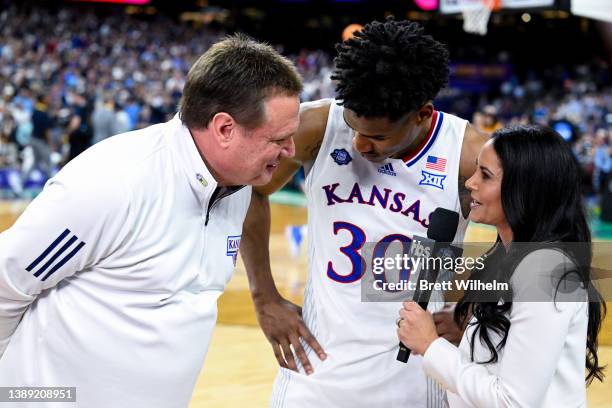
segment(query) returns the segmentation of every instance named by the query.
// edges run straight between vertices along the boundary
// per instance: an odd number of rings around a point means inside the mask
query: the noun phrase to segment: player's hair
[[[588,384],[595,378],[603,380],[603,368],[598,364],[597,347],[597,338],[606,310],[605,302],[591,283],[591,262],[592,258],[591,237],[582,200],[580,167],[568,144],[553,129],[536,126],[522,126],[495,131],[492,136],[494,149],[500,160],[503,173],[501,184],[501,202],[505,217],[513,233],[513,242],[535,243],[525,246],[511,244],[507,253],[499,238],[497,243],[489,252],[483,269],[474,273],[471,278],[489,281],[496,280],[509,282],[513,272],[524,257],[541,247],[554,248],[562,251],[572,262],[574,267],[562,276],[555,290],[555,299],[563,280],[580,281],[588,294],[587,356],[586,361],[587,374],[586,379]],[[455,309],[455,320],[462,324],[471,314],[476,318],[471,343],[472,361],[477,334],[492,356],[485,363],[496,362],[506,342],[511,323],[508,317],[512,307],[512,289],[501,294],[502,303],[478,301],[477,294],[466,293]],[[491,339],[491,333],[496,333],[502,337],[497,344]]]
[[[362,117],[386,117],[394,121],[409,113],[417,110],[427,102],[434,99],[440,90],[447,85],[449,74],[449,53],[445,45],[425,34],[422,26],[417,23],[408,21],[397,21],[390,17],[384,22],[372,22],[368,24],[352,38],[336,45],[337,55],[332,79],[337,81],[336,94],[342,105]]]
[[[243,34],[236,34],[216,43],[199,58],[189,71],[179,106],[179,114],[182,121],[188,128],[201,129],[206,127],[216,113],[225,112],[229,114],[241,125],[251,129],[261,124],[265,118],[264,102],[267,97],[278,95],[298,96],[302,89],[302,81],[293,63],[281,55],[269,45],[258,42]]]

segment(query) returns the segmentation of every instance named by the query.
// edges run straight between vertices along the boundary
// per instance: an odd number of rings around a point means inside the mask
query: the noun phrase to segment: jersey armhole
[[[457,182],[458,184],[461,177],[461,166],[462,152],[467,130],[468,125],[470,121],[464,120],[462,125],[463,131],[461,139],[459,142],[459,155],[458,159],[459,163],[457,170],[457,178],[458,176]],[[466,229],[467,227],[467,223],[469,223],[469,212],[468,217],[464,217],[463,212],[460,194],[460,189],[457,183],[457,195],[456,199],[458,200],[460,217],[463,222],[466,223]]]
[[[316,176],[312,173],[314,172],[316,163],[324,159],[320,158],[323,151],[328,151],[327,147],[328,137],[328,132],[330,128],[331,124],[332,116],[332,111],[336,103],[336,99],[330,99],[330,106],[327,119],[326,124],[321,142],[321,145],[317,153],[316,157],[312,160],[307,161],[303,163],[304,170],[305,176],[305,187],[307,191],[312,183],[312,178]]]

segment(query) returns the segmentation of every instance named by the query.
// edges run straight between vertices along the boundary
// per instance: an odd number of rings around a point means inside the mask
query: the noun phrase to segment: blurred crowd
[[[162,16],[146,21],[119,14],[101,16],[72,8],[61,8],[52,12],[43,8],[22,12],[12,5],[0,12],[0,195],[20,197],[35,194],[60,167],[88,147],[110,136],[168,120],[174,115],[189,67],[209,46],[225,34],[221,31],[179,23]],[[611,168],[610,149],[612,145],[612,96],[609,64],[601,64],[568,68],[558,67],[546,73],[531,73],[524,79],[515,77],[499,85],[499,89],[477,96],[455,90],[446,110],[464,117],[471,117],[474,125],[489,133],[502,126],[519,123],[539,123],[553,126],[571,142],[593,190],[597,191]],[[290,55],[304,79],[303,101],[334,96],[334,85],[330,77],[333,65],[331,56],[325,52],[304,50],[295,55]]]
[[[225,34],[221,31],[177,23],[163,16],[156,16],[154,21],[145,21],[119,14],[100,16],[72,8],[62,8],[54,12],[41,8],[23,12],[14,5],[0,12],[0,169],[0,194],[19,196],[40,189],[45,180],[65,163],[90,146],[110,136],[169,120],[175,113],[189,67],[209,46]],[[331,60],[324,52],[303,52],[292,57],[305,80],[304,100],[334,96],[330,78]]]
[[[482,97],[479,104],[480,109],[473,114],[472,123],[485,132],[492,132],[498,128],[520,124],[536,124],[553,127],[572,147],[574,152],[583,169],[585,194],[590,195],[601,192],[612,168],[612,73],[610,65],[602,62],[572,67],[558,67],[538,76],[531,74],[527,80],[521,82],[515,79],[502,83],[495,97],[491,98]]]
[[[222,33],[195,30],[160,17],[153,24],[133,19],[125,15],[113,15],[99,17],[92,13],[83,13],[72,8],[63,8],[53,14],[44,8],[21,12],[13,5],[0,13],[0,166],[13,166],[13,171],[0,182],[11,187],[14,194],[20,195],[31,180],[33,185],[52,174],[56,169],[92,144],[113,135],[167,120],[175,111],[188,68]],[[17,182],[20,173],[23,186]]]

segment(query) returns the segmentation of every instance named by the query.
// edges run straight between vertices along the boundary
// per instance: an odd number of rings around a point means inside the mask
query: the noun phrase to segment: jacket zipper
[[[229,196],[240,190],[246,186],[240,186],[235,188],[225,188],[225,191],[221,194],[219,194],[224,188],[220,187],[216,187],[209,201],[208,208],[206,213],[205,222],[205,226],[207,226],[210,218],[210,214],[215,205],[224,198]]]

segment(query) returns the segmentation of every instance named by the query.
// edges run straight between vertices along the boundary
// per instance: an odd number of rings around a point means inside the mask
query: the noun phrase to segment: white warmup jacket
[[[458,348],[442,338],[435,340],[428,348],[423,359],[423,365],[427,374],[440,382],[446,390],[450,408],[478,407],[487,408],[515,407],[520,408],[531,408],[586,407],[585,363],[588,316],[587,292],[582,288],[573,288],[571,293],[555,292],[556,285],[551,272],[562,270],[569,261],[560,251],[548,249],[533,252],[522,260],[512,277],[514,298],[531,301],[514,301],[508,317],[511,323],[505,347],[499,353],[498,363],[478,364],[470,360],[470,340],[475,327],[468,327]],[[490,353],[477,334],[474,351],[475,361],[488,361]],[[494,333],[489,334],[496,345],[500,338]]]
[[[32,403],[31,407],[136,408],[159,408],[186,407],[205,357],[217,315],[217,301],[233,271],[244,220],[250,200],[250,187],[239,189],[217,189],[217,184],[205,166],[187,129],[177,117],[168,122],[110,138],[97,144],[66,165],[45,187],[12,227],[0,235],[0,386],[75,386],[77,403]]]

